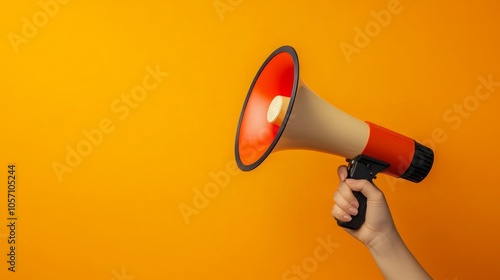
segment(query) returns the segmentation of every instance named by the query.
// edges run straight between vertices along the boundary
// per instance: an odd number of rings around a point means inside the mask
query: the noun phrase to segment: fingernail
[[[341,173],[340,176],[340,181],[344,181],[346,178],[346,174],[345,173]]]
[[[348,222],[352,220],[352,217],[348,215],[343,216],[343,218]]]
[[[357,215],[358,214],[358,210],[354,208],[352,208],[352,207],[348,209],[348,212],[352,215]]]
[[[351,184],[356,182],[354,179],[350,178],[349,178],[345,180],[346,183]]]
[[[359,202],[357,201],[353,201],[352,200],[351,205],[357,209],[359,208]]]

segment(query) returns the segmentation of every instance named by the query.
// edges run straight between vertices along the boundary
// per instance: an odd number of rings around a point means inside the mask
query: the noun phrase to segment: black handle
[[[354,159],[350,160],[348,167],[348,174],[347,178],[360,179],[365,179],[372,183],[378,173],[384,170],[389,167],[388,163],[363,155],[357,155]],[[352,229],[358,229],[361,227],[365,220],[367,208],[367,199],[362,193],[357,191],[352,191],[357,200],[359,204],[358,211],[358,215],[351,215],[352,220],[348,222],[337,221],[337,224],[342,227]]]

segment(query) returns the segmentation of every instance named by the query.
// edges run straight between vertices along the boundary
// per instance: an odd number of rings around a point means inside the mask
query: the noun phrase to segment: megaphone
[[[298,55],[292,46],[282,46],[274,51],[265,61],[257,73],[248,92],[240,115],[235,142],[235,156],[238,167],[244,171],[253,170],[265,160],[271,152],[295,149],[312,150],[344,157],[349,161],[348,170],[348,178],[373,180],[379,172],[418,183],[426,177],[432,168],[434,157],[433,150],[408,137],[373,123],[362,121],[334,107],[314,93],[299,77],[299,66]],[[366,198],[359,192],[354,192],[359,203],[358,214],[349,222],[337,222],[340,226],[357,230],[363,223],[366,213]]]

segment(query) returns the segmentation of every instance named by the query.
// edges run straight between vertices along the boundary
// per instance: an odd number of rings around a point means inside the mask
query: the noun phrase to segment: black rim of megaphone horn
[[[262,163],[274,149],[280,138],[285,128],[291,113],[295,99],[299,83],[299,66],[298,55],[293,47],[285,45],[275,50],[264,62],[255,76],[253,81],[248,91],[240,116],[237,129],[235,144],[235,149],[236,161],[239,168],[244,171],[249,171],[254,169]],[[257,160],[250,164],[244,164],[241,160],[239,150],[239,143],[240,129],[247,105],[247,104],[252,93],[255,85],[263,71],[274,57],[282,53],[287,53],[292,57],[294,70],[293,85],[289,105],[282,123],[272,142],[264,153]]]

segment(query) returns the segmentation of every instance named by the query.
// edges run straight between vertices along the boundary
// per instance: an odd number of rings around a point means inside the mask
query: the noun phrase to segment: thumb
[[[373,184],[366,180],[362,180],[349,178],[345,180],[345,181],[351,190],[356,191],[360,191],[368,200],[377,199],[381,197],[379,196],[383,196],[383,194],[380,189]]]

